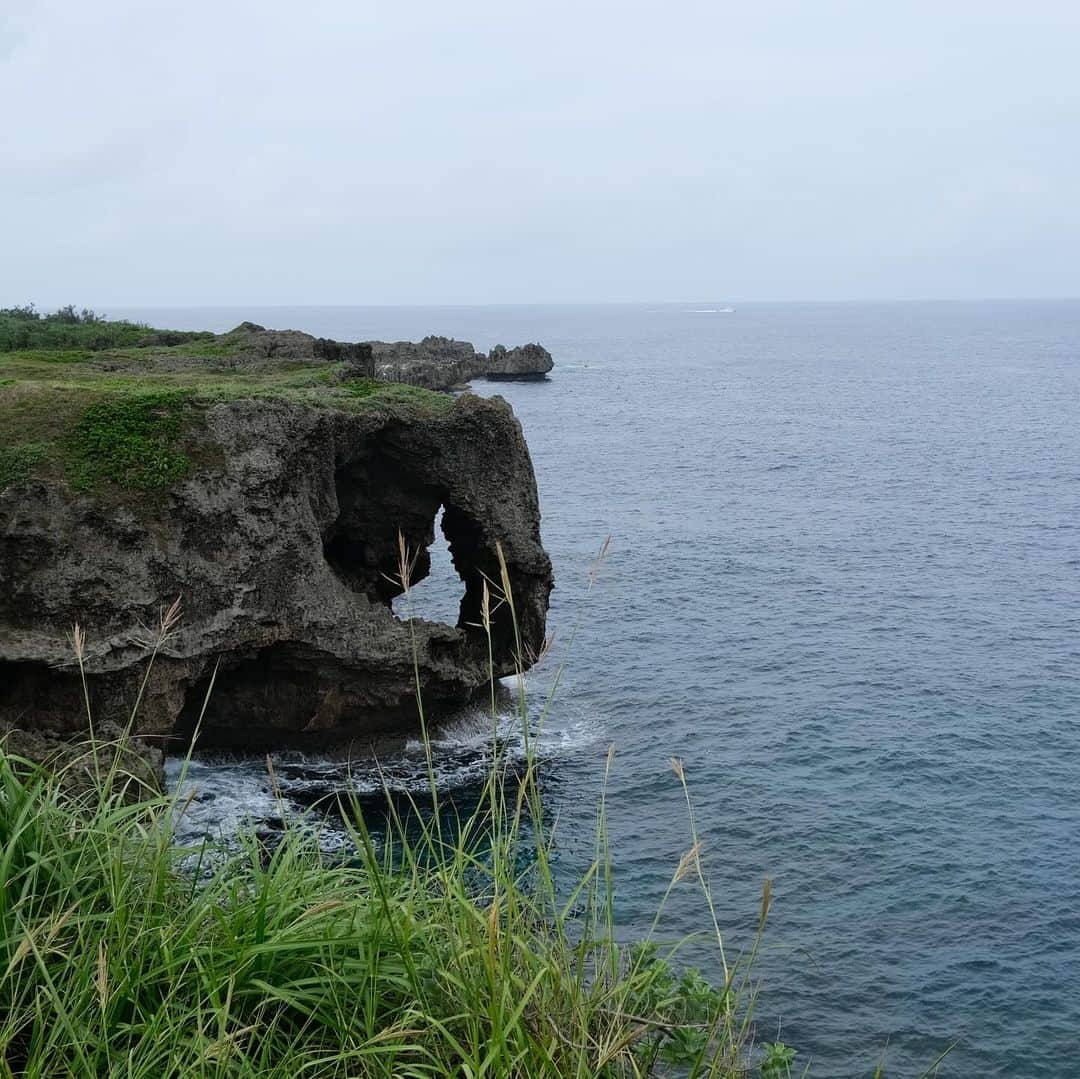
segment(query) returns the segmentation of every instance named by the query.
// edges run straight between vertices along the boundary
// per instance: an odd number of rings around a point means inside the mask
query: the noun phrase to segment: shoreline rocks
[[[501,345],[496,345],[488,355],[484,367],[484,376],[489,380],[544,380],[554,366],[554,361],[549,352],[537,344],[532,343],[508,349]]]

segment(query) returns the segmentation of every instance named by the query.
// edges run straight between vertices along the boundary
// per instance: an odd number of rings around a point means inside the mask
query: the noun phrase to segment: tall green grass
[[[0,1076],[241,1077],[564,1077],[678,1075],[789,1077],[793,1053],[784,1046],[752,1046],[750,955],[729,955],[715,915],[685,771],[674,761],[673,795],[684,798],[689,811],[686,854],[671,868],[671,881],[650,933],[632,947],[616,944],[613,863],[603,797],[598,805],[594,856],[574,881],[555,880],[555,835],[542,809],[536,751],[521,707],[527,750],[523,766],[507,769],[495,736],[493,699],[492,762],[477,809],[459,817],[441,803],[429,741],[425,735],[433,814],[387,799],[386,822],[374,836],[358,806],[342,795],[354,850],[335,858],[321,851],[309,822],[292,820],[271,847],[246,830],[228,847],[182,848],[175,839],[175,823],[187,808],[182,795],[154,795],[123,771],[118,744],[93,744],[97,781],[81,794],[61,777],[0,751]],[[664,904],[674,888],[696,887],[715,962],[706,974],[681,968],[677,946],[660,940]],[[505,568],[486,591],[481,619],[490,639],[492,612],[513,602]],[[179,617],[175,605],[162,618],[162,640]],[[770,901],[766,884],[757,927],[763,930]],[[408,590],[409,556],[401,544],[401,576]]]

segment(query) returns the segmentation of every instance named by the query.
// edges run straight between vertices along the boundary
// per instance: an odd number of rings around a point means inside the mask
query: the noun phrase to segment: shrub
[[[106,321],[105,317],[89,309],[76,310],[73,305],[68,305],[49,315],[42,315],[30,304],[0,310],[0,352],[30,349],[86,349],[94,351],[135,346],[148,331],[148,327],[123,320]]]

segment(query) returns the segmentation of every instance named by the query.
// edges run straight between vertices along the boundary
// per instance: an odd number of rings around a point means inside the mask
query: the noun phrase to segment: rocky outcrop
[[[323,365],[340,365],[335,373],[337,378],[375,377],[373,351],[369,342],[350,343],[321,338],[297,330],[270,330],[250,322],[244,322],[227,333],[221,334],[174,331],[155,331],[139,339],[134,349],[105,351],[86,362],[99,369],[117,369],[136,358],[145,366],[155,371],[175,371],[196,369],[266,371],[280,370],[284,364]]]
[[[375,377],[388,381],[415,385],[434,390],[462,389],[482,372],[483,355],[477,353],[472,344],[444,337],[428,336],[418,343],[403,341],[391,343],[376,341],[369,342],[372,352]]]
[[[246,321],[224,335],[199,334],[159,331],[140,340],[138,348],[152,352],[154,368],[176,370],[207,364],[222,369],[251,368],[272,368],[283,362],[345,364],[338,377],[366,377],[441,391],[460,390],[476,379],[507,380],[543,380],[555,365],[549,351],[534,343],[508,349],[496,344],[488,354],[478,352],[471,343],[439,336],[428,336],[417,342],[339,342],[292,330],[271,330]],[[103,366],[116,365],[116,359],[107,356],[100,361]],[[164,350],[181,344],[187,348],[169,354]]]
[[[339,342],[292,330],[271,330],[246,321],[224,335],[196,334],[160,331],[140,339],[139,348],[153,352],[155,368],[175,370],[205,364],[226,369],[275,367],[281,362],[345,364],[344,378],[367,377],[440,391],[459,390],[478,378],[497,380],[543,380],[555,364],[549,352],[535,343],[511,348],[496,344],[488,354],[478,352],[471,343],[439,336],[428,336],[417,342]],[[164,350],[179,344],[187,349],[167,355]],[[116,365],[116,360],[106,356],[101,365]]]
[[[478,353],[472,344],[443,337],[428,336],[420,342],[371,342],[375,377],[389,381],[400,382],[437,390],[457,389],[478,378],[497,380],[543,380],[555,365],[549,351],[536,344],[529,344],[509,349],[497,344],[489,354]]]
[[[117,501],[38,478],[0,490],[0,727],[75,735],[86,728],[82,681],[72,653],[71,625],[78,621],[88,634],[82,664],[95,720],[123,725],[141,694],[134,733],[156,744],[189,739],[203,709],[201,744],[244,748],[365,740],[416,726],[415,678],[430,716],[463,702],[489,684],[488,643],[482,624],[488,590],[495,676],[529,665],[543,645],[552,567],[540,541],[537,489],[521,427],[506,402],[467,395],[437,409],[312,407],[302,401],[252,397],[208,403],[195,429],[199,465],[172,489],[141,500]],[[400,593],[399,532],[416,580],[425,577],[438,509],[463,593],[457,625],[402,621],[391,604]],[[242,327],[265,356],[321,357],[316,338]],[[521,655],[508,604],[499,602],[500,554],[513,589]],[[159,613],[178,597],[182,605],[178,621]]]
[[[347,362],[350,366],[350,374],[374,376],[372,346],[368,343],[350,343],[315,337],[296,330],[270,330],[250,322],[243,322],[227,334],[215,336],[215,342],[219,348],[235,349],[238,355],[248,354],[263,359],[303,361]]]
[[[483,366],[483,372],[486,378],[493,380],[542,380],[554,368],[554,362],[549,351],[536,344],[527,344],[507,350],[503,345],[496,345],[488,355]]]

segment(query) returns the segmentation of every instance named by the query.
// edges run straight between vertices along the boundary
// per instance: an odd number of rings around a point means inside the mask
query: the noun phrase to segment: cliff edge
[[[148,335],[137,347],[62,356],[23,351],[0,354],[0,729],[77,735],[87,727],[81,677],[73,656],[72,626],[77,621],[86,632],[83,666],[96,722],[123,724],[141,693],[134,733],[155,744],[189,738],[213,684],[202,723],[202,744],[245,749],[369,739],[416,726],[416,677],[430,714],[464,703],[489,683],[489,655],[483,615],[485,587],[490,597],[492,662],[497,677],[530,665],[543,646],[552,571],[541,541],[536,481],[520,425],[502,398],[452,397],[372,379],[369,349],[247,326],[234,330],[236,348],[220,337]],[[414,583],[426,574],[439,509],[463,596],[456,625],[400,619],[391,604],[402,591],[399,534]],[[510,582],[519,634],[499,593],[503,567]],[[179,598],[181,614],[162,636],[161,611]],[[159,648],[145,687],[148,659]]]

